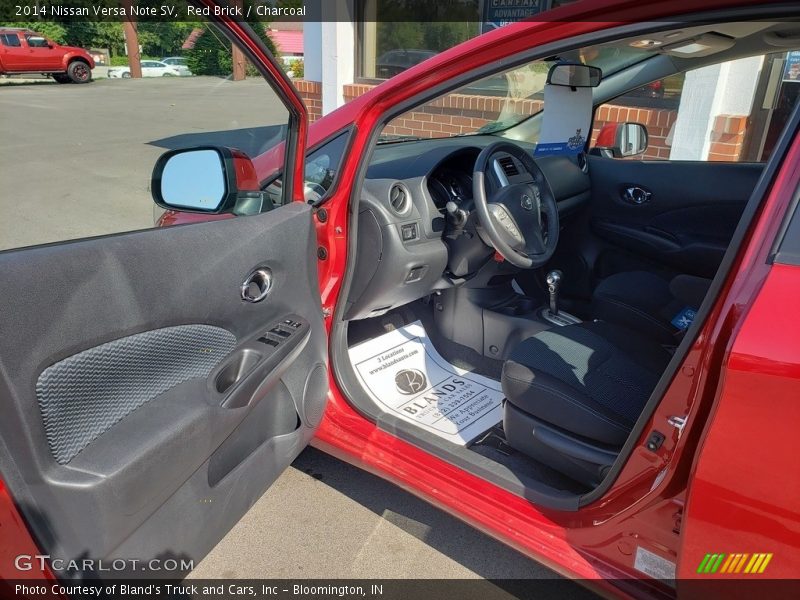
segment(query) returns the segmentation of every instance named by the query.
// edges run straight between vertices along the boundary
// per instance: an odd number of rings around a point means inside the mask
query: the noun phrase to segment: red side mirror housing
[[[239,215],[256,214],[273,207],[268,194],[262,192],[256,168],[248,155],[241,150],[220,146],[202,146],[169,151],[162,155],[155,164],[151,182],[151,190],[154,201],[160,207],[173,210],[210,214],[231,213]]]
[[[648,132],[643,124],[632,122],[606,123],[600,131],[591,153],[614,158],[623,158],[641,154],[646,150],[648,143]]]

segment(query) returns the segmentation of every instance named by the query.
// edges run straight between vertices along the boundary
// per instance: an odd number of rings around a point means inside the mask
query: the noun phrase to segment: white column
[[[353,83],[355,74],[355,38],[354,5],[353,0],[335,0],[323,3],[323,19],[320,38],[321,52],[322,111],[323,116],[344,104],[343,86]]]
[[[304,79],[311,81],[322,82],[322,23],[318,21],[306,21],[303,26],[304,75]],[[314,2],[318,3],[321,0],[307,0],[308,5]]]
[[[712,143],[711,132],[716,116],[723,114],[740,115],[746,116],[750,114],[756,87],[764,56],[755,56],[713,65],[690,71],[686,75],[681,95],[678,117],[671,136],[670,160],[706,160]]]

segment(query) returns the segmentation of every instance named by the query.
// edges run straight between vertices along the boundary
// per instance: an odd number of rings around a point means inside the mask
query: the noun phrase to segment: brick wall
[[[708,161],[738,161],[743,150],[748,117],[739,115],[718,115],[715,119],[711,134],[711,143],[708,157]]]
[[[637,122],[645,125],[648,132],[648,146],[645,152],[640,158],[649,159],[668,159],[670,150],[666,143],[666,139],[677,117],[677,111],[668,109],[661,109],[641,108],[606,104],[599,107],[596,113],[590,145],[594,145],[598,134],[601,128],[608,123],[619,122]]]
[[[293,82],[300,95],[304,101],[308,110],[310,122],[313,122],[320,118],[322,113],[322,98],[321,83],[317,82],[299,79],[294,79]]]
[[[503,97],[461,94],[450,94],[395,118],[386,126],[385,133],[389,135],[406,135],[427,138],[435,138],[475,132],[486,124],[509,115],[530,115],[542,109],[542,101],[529,99],[508,99]],[[599,131],[605,124],[615,122],[637,122],[646,126],[649,138],[647,151],[639,158],[650,159],[669,159],[670,148],[665,141],[677,117],[677,110],[644,108],[607,104],[597,108],[590,144],[595,143]],[[708,159],[712,161],[737,161],[742,151],[748,117],[732,115],[721,115],[716,117],[712,131],[710,152]],[[295,79],[295,85],[308,106],[312,122],[321,116],[321,87],[319,83]],[[375,86],[368,84],[353,84],[344,86],[343,95],[346,103],[370,90]]]

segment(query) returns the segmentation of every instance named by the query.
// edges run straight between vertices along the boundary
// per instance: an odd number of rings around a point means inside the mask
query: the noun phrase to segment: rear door
[[[763,168],[763,164],[729,162],[624,160],[592,156],[589,160],[592,190],[592,231],[607,244],[595,273],[601,277],[616,271],[642,268],[636,257],[643,257],[662,269],[709,278],[713,277],[727,248],[748,199]]]
[[[643,270],[660,272],[667,277],[681,273],[712,279],[728,246],[744,208],[770,154],[770,128],[782,130],[789,112],[780,107],[795,100],[785,94],[796,84],[782,82],[771,65],[782,53],[762,56],[753,56],[692,70],[661,79],[662,93],[654,97],[646,91],[636,90],[595,108],[593,142],[599,138],[601,131],[622,122],[638,122],[647,129],[648,143],[644,154],[622,158],[609,158],[610,153],[592,149],[589,157],[592,197],[589,226],[593,235],[583,244],[582,257],[595,281],[620,271]],[[762,117],[767,112],[771,120]]]
[[[25,161],[2,161],[4,190],[26,188],[25,198],[1,197],[0,303],[3,307],[0,347],[0,475],[41,550],[50,556],[55,575],[67,577],[68,560],[102,560],[112,568],[102,576],[173,577],[197,563],[272,483],[310,441],[320,421],[328,395],[327,344],[320,303],[312,213],[292,175],[302,172],[306,111],[290,82],[251,30],[233,23],[205,32],[215,40],[232,39],[266,78],[221,84],[216,76],[176,80],[176,87],[144,82],[137,92],[108,86],[90,124],[68,117],[83,101],[63,97],[55,109],[43,101],[23,104],[8,96],[19,112],[19,124],[4,122],[3,139],[26,139]],[[148,190],[151,167],[163,150],[206,145],[233,145],[253,156],[289,149],[282,164],[284,195],[259,214],[176,227],[120,232],[152,226],[153,206]],[[244,282],[255,269],[271,273],[271,286],[262,302],[245,301]],[[46,85],[24,93],[51,94]],[[31,124],[49,117],[38,129]]]
[[[11,72],[24,69],[28,51],[27,47],[23,48],[19,34],[15,31],[7,31],[0,34],[0,62],[5,70]]]

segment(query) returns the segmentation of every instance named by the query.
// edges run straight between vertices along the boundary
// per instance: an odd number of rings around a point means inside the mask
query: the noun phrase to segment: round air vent
[[[403,185],[399,183],[394,183],[389,191],[389,201],[393,211],[399,215],[407,214],[411,206],[411,201],[408,189]]]

